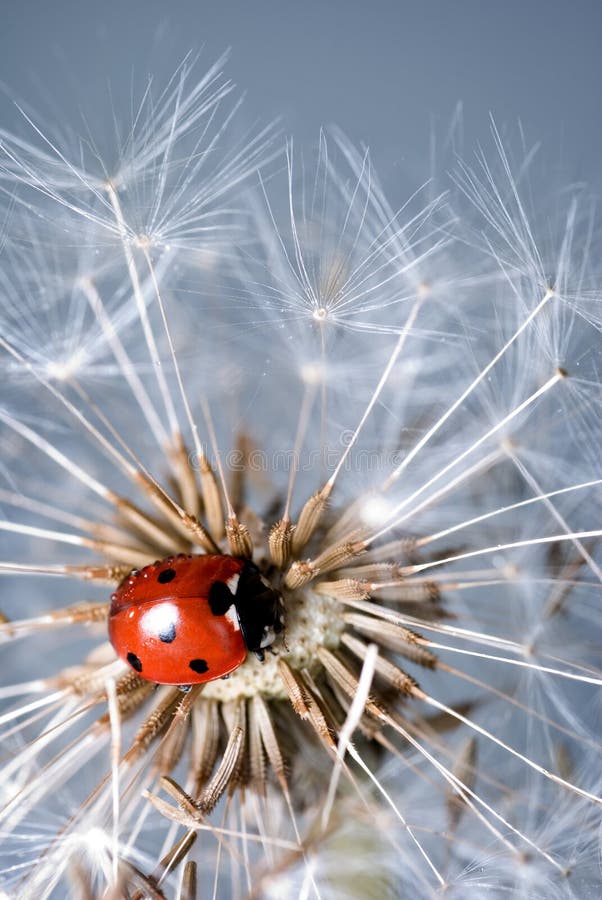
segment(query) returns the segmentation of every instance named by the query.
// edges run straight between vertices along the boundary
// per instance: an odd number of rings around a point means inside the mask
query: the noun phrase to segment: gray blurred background
[[[401,166],[409,173],[426,165],[431,132],[442,143],[458,102],[462,101],[465,141],[460,150],[469,155],[479,139],[487,145],[490,111],[501,128],[523,122],[529,144],[539,140],[547,146],[545,160],[562,167],[570,178],[583,179],[598,189],[602,120],[600,106],[602,27],[601,0],[380,0],[308,0],[299,3],[286,0],[60,0],[1,0],[3,13],[0,34],[0,79],[8,93],[0,100],[2,125],[12,127],[16,114],[9,98],[21,97],[51,117],[64,115],[75,123],[78,106],[93,120],[95,105],[110,81],[116,107],[129,96],[132,72],[141,77],[151,70],[161,77],[169,75],[188,50],[201,51],[208,66],[228,46],[233,50],[227,73],[248,93],[246,119],[282,117],[283,128],[305,144],[315,139],[320,126],[335,122],[354,140],[368,142],[385,181]],[[54,111],[50,113],[47,94],[53,95]]]

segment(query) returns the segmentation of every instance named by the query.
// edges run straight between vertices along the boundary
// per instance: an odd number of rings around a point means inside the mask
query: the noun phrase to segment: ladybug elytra
[[[265,648],[271,645],[282,628],[280,596],[269,584],[252,562],[226,555],[182,556],[168,558],[130,573],[112,596],[109,617],[109,638],[117,654],[145,679],[158,683],[182,686],[207,682],[230,674],[242,664],[249,650],[263,661]]]

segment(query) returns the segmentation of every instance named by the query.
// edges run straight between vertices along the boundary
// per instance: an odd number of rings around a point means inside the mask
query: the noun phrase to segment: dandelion
[[[453,185],[434,197],[420,188],[397,210],[388,203],[365,152],[356,152],[341,135],[321,135],[315,166],[307,165],[290,143],[280,158],[272,131],[261,129],[230,143],[233,109],[223,112],[231,88],[215,67],[193,87],[188,60],[161,92],[147,86],[128,129],[115,125],[116,153],[104,155],[100,139],[51,136],[24,114],[29,136],[2,135],[0,177],[6,208],[1,280],[3,393],[1,482],[3,683],[1,800],[2,889],[19,897],[372,896],[583,896],[598,882],[595,847],[600,811],[597,607],[601,589],[597,274],[592,267],[593,224],[572,199],[556,240],[539,237],[521,192],[522,183],[494,130],[497,169],[484,158],[459,167]],[[160,601],[181,602],[181,572],[213,570],[215,558],[233,574],[224,582],[202,574],[199,605],[217,582],[221,634],[236,634],[245,661],[204,680],[213,659],[177,657],[195,676],[145,679],[156,659],[109,641],[110,600],[149,583]],[[183,654],[165,606],[150,605],[163,645]]]

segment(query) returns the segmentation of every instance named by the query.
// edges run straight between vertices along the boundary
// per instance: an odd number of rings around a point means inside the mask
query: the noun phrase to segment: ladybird
[[[109,617],[109,638],[117,654],[145,679],[156,683],[187,686],[226,677],[241,665],[250,651],[263,661],[265,648],[269,647],[283,627],[280,597],[252,562],[227,555],[180,556],[162,560],[129,573],[112,596]]]

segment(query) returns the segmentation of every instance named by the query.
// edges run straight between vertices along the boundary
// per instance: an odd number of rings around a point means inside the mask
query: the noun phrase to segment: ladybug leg
[[[178,686],[180,691],[184,693],[188,693],[192,690],[192,685],[190,684],[186,684],[184,685],[180,685]]]
[[[274,630],[277,635],[281,635],[281,641],[285,652],[289,652],[289,646],[286,639],[286,623],[284,614],[281,603],[280,605],[279,614],[277,623],[274,626]],[[272,650],[273,653],[277,654],[276,650]]]
[[[253,652],[256,657],[260,662],[264,662],[265,658],[265,653],[263,649],[254,649]]]

